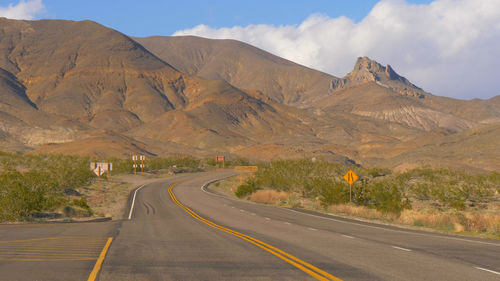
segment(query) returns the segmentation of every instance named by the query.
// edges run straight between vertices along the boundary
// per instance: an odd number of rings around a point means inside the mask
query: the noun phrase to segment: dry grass
[[[300,193],[294,192],[281,192],[265,189],[267,190],[259,190],[248,197],[249,200],[259,203],[296,208],[301,208],[319,211],[324,211],[343,216],[361,218],[369,220],[422,228],[437,231],[449,233],[455,233],[471,235],[478,235],[484,237],[500,239],[500,205],[497,200],[489,203],[486,208],[478,208],[470,210],[459,211],[452,208],[437,208],[427,202],[425,203],[418,201],[413,205],[413,209],[404,209],[400,214],[394,213],[383,212],[364,206],[358,206],[350,204],[342,204],[330,205],[326,210],[321,206],[318,198],[304,198]],[[210,188],[233,197],[235,197],[234,193],[239,185],[243,182],[245,178],[239,177],[234,177],[212,184]]]
[[[280,192],[273,190],[260,190],[250,195],[250,199],[251,201],[264,204],[280,204],[281,202],[285,202],[289,199],[289,194],[285,192]]]
[[[119,219],[123,218],[124,210],[129,192],[136,186],[119,179],[113,178],[107,181],[101,180],[98,183],[79,191],[88,198],[87,201],[89,206],[94,212],[94,216],[99,217],[111,217],[114,219]]]
[[[96,183],[88,187],[77,190],[84,195],[87,199],[88,204],[93,211],[95,217],[110,217],[113,219],[121,219],[125,217],[125,211],[128,207],[127,202],[130,192],[140,185],[151,182],[159,178],[167,177],[164,175],[153,175],[144,173],[144,176],[136,175],[123,175],[110,177],[108,180],[100,180]]]
[[[433,209],[403,210],[399,216],[395,214],[385,213],[362,206],[357,206],[340,204],[329,206],[328,211],[332,213],[369,219],[378,220],[404,225],[423,227],[447,232],[484,234],[489,237],[500,238],[500,214],[496,213],[458,211],[454,210],[442,211]]]
[[[385,218],[384,214],[381,212],[374,209],[368,208],[364,206],[359,206],[344,204],[339,204],[337,205],[333,205],[329,206],[328,211],[336,214],[340,214],[358,217],[369,219],[381,219]]]
[[[240,175],[224,179],[224,180],[213,183],[209,185],[209,189],[214,191],[228,196],[233,198],[237,198],[235,194],[236,191],[238,186],[242,184],[250,175],[250,173],[242,173]]]
[[[481,212],[453,211],[455,210],[443,211],[413,210],[404,210],[396,222],[409,225],[421,226],[440,229],[457,232],[458,233],[463,232],[486,233],[492,234],[500,237],[500,214],[487,213]]]

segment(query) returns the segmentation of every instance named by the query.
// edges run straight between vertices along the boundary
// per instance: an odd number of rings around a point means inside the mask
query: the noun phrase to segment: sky
[[[296,0],[208,1],[98,0],[73,1],[63,0],[0,0],[0,16],[19,19],[56,19],[79,20],[89,19],[132,36],[173,35],[193,35],[218,39],[234,39],[246,42],[274,54],[315,69],[340,77],[351,71],[358,56],[367,56],[383,64],[390,64],[397,72],[425,90],[434,94],[464,99],[479,98],[486,99],[500,94],[499,68],[500,62],[500,0],[360,0],[356,1],[336,0],[300,1]]]

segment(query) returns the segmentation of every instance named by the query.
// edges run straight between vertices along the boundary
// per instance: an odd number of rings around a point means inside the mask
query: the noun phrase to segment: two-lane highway
[[[231,171],[193,174],[164,180],[146,185],[135,193],[134,208],[129,220],[96,224],[63,225],[65,231],[44,234],[52,237],[59,233],[65,236],[74,236],[77,230],[87,237],[90,231],[97,237],[114,237],[96,280],[369,280],[500,280],[500,243],[494,240],[480,239],[444,235],[404,229],[344,219],[312,212],[260,205],[228,198],[203,189],[205,183],[232,175]],[[88,280],[81,278],[83,272],[90,274],[97,252],[91,251],[93,262],[63,260],[68,269],[49,261],[0,261],[0,273],[11,268],[21,271],[23,267],[30,268],[28,278],[21,279],[23,272],[9,273],[16,279],[3,279],[0,274],[0,280]],[[56,278],[38,278],[32,271],[37,265],[55,269],[52,275],[42,275]],[[88,244],[102,246],[104,240],[89,240]],[[83,253],[83,249],[74,249],[75,253]],[[82,231],[82,225],[86,225],[87,231]],[[72,268],[76,274],[68,275]],[[0,234],[6,228],[0,227]],[[65,253],[65,259],[72,256]]]
[[[182,208],[175,203],[169,193],[169,187],[180,179],[176,179],[148,185],[140,190],[137,194],[133,214],[130,221],[124,221],[118,229],[118,234],[103,265],[99,280],[305,280],[310,279],[307,274],[256,246],[238,237],[212,227],[196,219]],[[192,176],[194,179],[177,184],[176,190],[198,185],[198,190],[200,194],[204,194],[199,188],[206,181],[224,177],[233,173],[210,173]]]
[[[227,198],[201,189],[205,183],[229,175],[225,173],[208,173],[194,177],[173,186],[173,181],[151,184],[139,192],[133,217],[130,221],[124,222],[104,264],[101,280],[282,280],[332,279],[337,278],[347,280],[498,280],[500,276],[500,243],[491,240],[457,237],[395,228],[268,206],[264,206]],[[320,272],[316,276],[299,267],[301,263],[291,263],[230,231],[258,240],[317,268]],[[326,277],[321,272],[329,273]]]

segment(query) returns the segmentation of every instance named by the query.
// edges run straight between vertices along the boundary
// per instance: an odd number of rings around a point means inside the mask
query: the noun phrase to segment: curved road
[[[97,224],[81,224],[67,227],[62,233],[67,233],[78,227],[86,236],[90,230],[100,237],[112,236],[114,239],[103,263],[97,280],[318,280],[500,280],[500,241],[450,236],[376,225],[309,212],[254,204],[224,197],[201,188],[205,183],[226,177],[235,173],[227,171],[186,175],[147,185],[137,192],[133,213],[130,220]],[[0,280],[86,280],[93,266],[94,261],[68,261],[62,264],[74,269],[71,274],[60,265],[54,265],[56,270],[62,270],[57,278],[24,279],[3,279],[0,274]],[[0,273],[12,268],[34,267],[37,262],[15,261],[3,262],[0,257]],[[11,234],[22,227],[7,229],[0,226],[0,234]],[[87,277],[77,279],[79,272]],[[50,266],[50,261],[44,261],[43,266]],[[82,231],[82,225],[87,225],[87,231]],[[44,233],[43,227],[39,227],[39,233]],[[93,244],[103,246],[102,241]],[[35,274],[26,275],[34,278]]]

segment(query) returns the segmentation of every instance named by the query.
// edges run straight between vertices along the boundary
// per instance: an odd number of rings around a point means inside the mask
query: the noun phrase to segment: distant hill
[[[35,153],[46,152],[89,155],[99,158],[111,156],[124,157],[139,153],[151,156],[181,155],[210,156],[221,153],[230,157],[240,156],[260,160],[313,157],[340,163],[402,167],[429,163],[483,170],[500,170],[494,148],[500,136],[497,129],[500,119],[500,99],[464,101],[436,96],[422,90],[391,68],[365,57],[359,58],[352,72],[341,79],[291,62],[244,43],[232,40],[214,40],[195,37],[165,37],[133,38],[89,20],[77,22],[57,20],[23,21],[0,18],[0,150]]]
[[[276,102],[303,108],[317,107],[333,109],[400,123],[425,130],[431,130],[438,127],[458,131],[470,128],[483,121],[496,122],[500,116],[500,109],[488,106],[489,102],[467,101],[438,97],[426,92],[400,75],[389,65],[383,66],[367,57],[358,58],[352,71],[342,78],[337,78],[282,59],[245,43],[232,40],[209,39],[191,36],[164,37],[133,38],[160,58],[166,61],[179,70],[211,79],[220,79],[240,88],[258,91],[264,98],[269,98]]]
[[[477,127],[466,131],[444,137],[415,149],[389,159],[384,162],[385,165],[402,169],[417,167],[425,165],[435,167],[451,167],[457,169],[499,171],[500,163],[500,123],[496,123]]]
[[[334,83],[338,82],[338,78],[319,71],[308,68],[284,59],[242,42],[231,40],[218,40],[208,39],[192,36],[159,37],[133,38],[139,43],[163,60],[168,62],[178,70],[208,79],[216,79],[223,80],[239,88],[258,91],[277,102],[300,107],[310,105],[313,101],[332,93]]]

